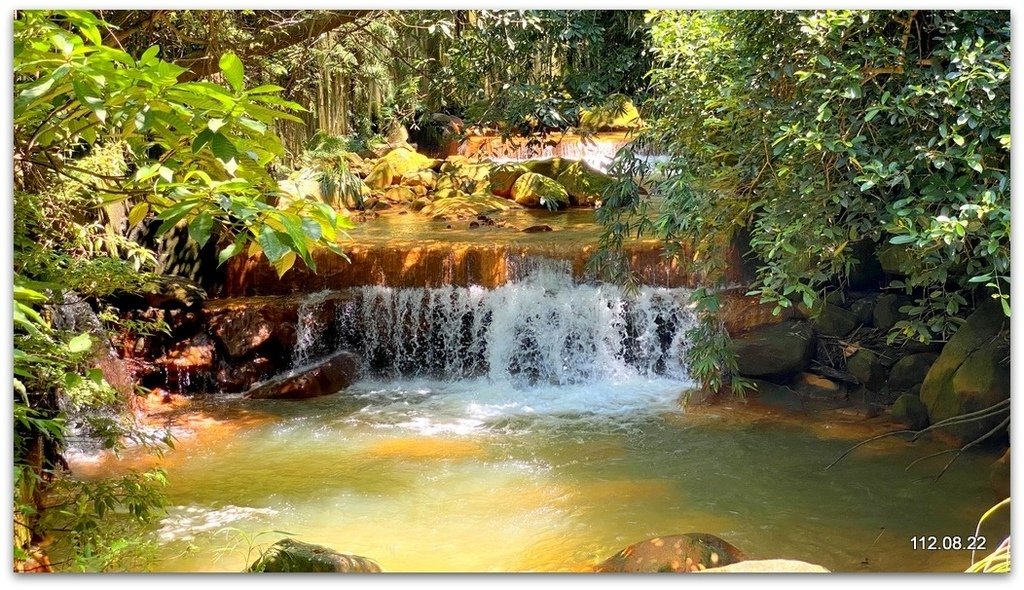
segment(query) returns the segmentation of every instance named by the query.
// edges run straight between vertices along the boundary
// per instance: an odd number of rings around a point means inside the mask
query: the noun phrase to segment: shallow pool
[[[179,428],[179,447],[162,460],[169,473],[171,510],[155,532],[164,547],[160,571],[239,571],[254,555],[247,550],[270,544],[287,532],[302,540],[373,558],[387,571],[585,571],[627,545],[652,536],[689,532],[714,533],[756,558],[789,558],[815,562],[835,571],[960,571],[970,565],[970,552],[914,550],[913,535],[972,535],[978,517],[995,502],[988,481],[989,454],[964,457],[937,482],[924,478],[941,468],[942,459],[904,471],[909,462],[941,447],[925,442],[912,445],[893,439],[873,443],[827,471],[822,469],[853,443],[884,427],[780,413],[738,402],[680,411],[680,382],[642,379],[573,386],[517,388],[478,378],[451,383],[428,381],[361,382],[342,393],[303,402],[254,401],[213,395],[168,418]],[[78,458],[75,469],[86,477],[144,464],[130,456],[119,463],[108,457]],[[1004,518],[986,531],[993,549],[1009,530]]]

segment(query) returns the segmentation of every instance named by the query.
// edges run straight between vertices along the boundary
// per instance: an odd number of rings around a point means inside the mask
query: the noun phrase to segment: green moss
[[[566,208],[569,204],[569,197],[564,187],[548,177],[530,172],[522,174],[515,182],[512,191],[512,197],[515,202],[526,207],[537,208],[546,207],[550,209]]]

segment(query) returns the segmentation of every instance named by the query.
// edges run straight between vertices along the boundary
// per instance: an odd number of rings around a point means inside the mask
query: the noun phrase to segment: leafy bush
[[[605,242],[614,243],[611,234],[656,233],[672,244],[687,244],[696,264],[721,278],[726,247],[740,230],[748,230],[758,271],[751,291],[780,310],[800,301],[813,309],[830,290],[842,288],[858,263],[853,245],[866,240],[896,259],[899,269],[885,287],[912,297],[890,339],[948,339],[981,297],[998,297],[1009,315],[1010,21],[1006,11],[826,11],[810,12],[774,11],[653,11],[648,14],[655,65],[649,73],[651,97],[642,110],[649,125],[641,142],[667,154],[663,178],[652,180],[652,193],[664,199],[661,214],[652,224],[646,217],[646,200],[639,196],[610,200],[624,209],[605,216],[618,219]]]

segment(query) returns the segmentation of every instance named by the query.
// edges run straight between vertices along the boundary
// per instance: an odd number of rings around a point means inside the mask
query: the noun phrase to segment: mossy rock
[[[560,209],[569,206],[569,197],[564,187],[552,179],[542,175],[528,172],[521,175],[514,183],[512,193],[512,199],[517,203],[525,207],[538,208]]]
[[[690,533],[651,538],[626,547],[597,566],[594,571],[608,573],[689,573],[740,562],[746,559],[744,553],[726,541],[714,535],[702,533]]]
[[[400,204],[410,203],[420,196],[411,187],[405,186],[394,186],[387,189],[383,196],[383,198],[392,203]]]
[[[907,317],[906,314],[900,311],[901,307],[906,304],[906,300],[895,294],[890,293],[879,296],[876,300],[873,312],[873,322],[875,327],[886,331],[890,330],[898,321]]]
[[[855,300],[850,305],[850,311],[854,316],[858,324],[870,327],[874,325],[874,318],[875,298],[871,297],[867,297]]]
[[[365,184],[373,190],[383,190],[401,180],[401,174],[391,162],[382,159],[375,164],[365,179]]]
[[[570,167],[576,161],[557,157],[544,159],[526,160],[519,164],[530,172],[548,177],[553,180]]]
[[[913,430],[921,430],[929,425],[928,409],[918,396],[910,393],[904,393],[894,402],[891,411],[891,416],[893,421],[904,425]]]
[[[399,181],[403,175],[419,170],[428,169],[434,164],[433,159],[418,153],[411,145],[405,144],[400,144],[390,150],[378,160],[378,164],[381,160],[389,163],[393,166]]]
[[[512,191],[514,184],[518,178],[530,170],[521,165],[517,164],[502,164],[491,168],[489,179],[489,188],[491,193],[504,197],[511,197]]]
[[[869,390],[877,393],[885,386],[888,373],[886,368],[877,354],[871,350],[865,348],[857,351],[847,359],[847,371]]]
[[[639,113],[632,101],[625,95],[618,94],[609,96],[599,107],[580,110],[580,128],[586,131],[621,130],[626,130],[640,127],[642,123]]]
[[[601,201],[604,190],[613,183],[613,178],[590,166],[586,162],[578,161],[566,168],[557,178],[557,182],[565,188],[570,197],[570,204],[574,206],[593,206]]]
[[[982,304],[967,320],[946,344],[930,368],[921,387],[921,399],[927,407],[931,423],[987,408],[1008,399],[1010,395],[1009,336],[1009,319],[1004,314],[998,300],[989,300]],[[961,442],[971,441],[993,429],[1008,414],[946,427],[941,430]]]
[[[891,368],[888,379],[888,387],[894,391],[907,391],[922,384],[931,366],[939,356],[935,353],[924,352],[905,356],[899,359]]]
[[[751,377],[778,376],[796,373],[804,370],[810,362],[816,342],[813,330],[807,322],[790,320],[754,330],[732,340],[732,348],[736,356],[739,374]]]
[[[852,312],[831,303],[826,302],[812,322],[816,330],[820,333],[828,336],[841,337],[848,335],[858,326],[857,316]]]
[[[888,274],[902,276],[910,274],[915,266],[914,251],[912,247],[908,244],[887,244],[878,248],[877,253],[877,259],[881,267],[881,270]]]
[[[474,193],[470,194],[450,189],[446,189],[437,193],[435,199],[428,205],[421,209],[420,213],[427,215],[461,218],[475,217],[479,215],[506,211],[519,207],[514,203],[502,197],[487,193]]]
[[[432,170],[428,169],[423,169],[405,173],[401,179],[401,184],[407,186],[414,187],[419,186],[431,189],[435,187],[438,179],[438,174]]]
[[[302,572],[331,573],[378,573],[382,571],[379,565],[371,559],[362,556],[343,554],[326,547],[285,538],[272,545],[266,553],[249,566],[247,572],[272,573]]]

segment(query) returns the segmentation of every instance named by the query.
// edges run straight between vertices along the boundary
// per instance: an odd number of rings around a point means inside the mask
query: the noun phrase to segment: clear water
[[[765,413],[738,402],[683,412],[678,408],[679,382],[660,379],[609,380],[599,384],[518,388],[482,378],[451,383],[421,380],[358,383],[345,392],[304,402],[255,401],[210,396],[173,420],[194,428],[164,460],[170,479],[171,512],[154,534],[164,543],[160,571],[240,571],[246,564],[249,545],[265,546],[288,532],[303,540],[373,558],[387,571],[585,571],[628,544],[656,535],[705,531],[721,536],[754,557],[803,559],[837,571],[960,571],[970,564],[969,552],[913,551],[909,537],[922,534],[971,534],[978,516],[994,502],[987,481],[987,456],[967,456],[938,482],[919,479],[939,466],[904,471],[908,462],[936,449],[894,441],[875,443],[826,472],[822,468],[871,429]],[[128,458],[118,463],[106,458],[76,466],[83,475],[107,475],[139,463]],[[1007,529],[1001,524],[986,530],[996,544]]]
[[[286,531],[297,538],[374,559],[387,571],[427,572],[586,571],[629,544],[654,536],[693,532],[717,534],[755,558],[792,558],[818,563],[834,571],[961,571],[970,565],[970,553],[914,550],[913,535],[972,535],[978,517],[994,503],[986,469],[995,456],[967,455],[937,483],[922,478],[939,470],[941,459],[906,472],[907,463],[941,448],[924,440],[912,447],[894,438],[874,443],[826,472],[824,468],[851,445],[887,427],[850,418],[782,414],[736,402],[681,411],[680,397],[687,388],[685,331],[692,323],[684,290],[645,287],[633,297],[610,285],[574,285],[564,264],[551,261],[523,269],[523,279],[490,291],[478,288],[396,289],[364,286],[336,308],[333,323],[321,313],[330,292],[312,294],[299,312],[297,359],[304,362],[339,346],[361,352],[368,378],[337,394],[297,403],[212,395],[167,418],[179,436],[178,446],[161,461],[169,473],[171,512],[153,532],[164,548],[156,569],[164,571],[240,571],[254,559],[248,548],[270,545]],[[150,458],[79,457],[73,468],[83,477],[106,477],[126,468],[151,466]],[[986,530],[993,549],[1007,533],[1005,519]]]

